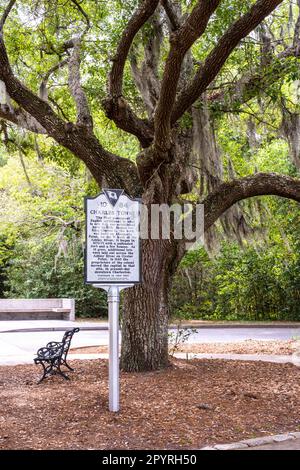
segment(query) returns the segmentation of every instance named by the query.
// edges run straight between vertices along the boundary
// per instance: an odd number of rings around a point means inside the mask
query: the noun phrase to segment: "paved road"
[[[50,341],[60,341],[64,332],[60,331],[52,331],[40,332],[36,331],[34,332],[2,333],[0,333],[0,364],[30,363],[38,348],[45,345]],[[108,344],[108,332],[99,330],[97,331],[81,331],[73,336],[72,343],[72,347],[79,347],[97,345],[103,345]]]
[[[243,327],[239,328],[207,328],[198,329],[196,334],[192,335],[189,340],[194,343],[200,343],[207,342],[205,343],[224,342],[240,342],[248,339],[259,340],[287,340],[293,338],[300,338],[300,328],[286,328],[274,327],[270,328],[266,327],[254,328],[247,328]]]
[[[0,364],[18,363],[28,363],[32,362],[32,358],[38,348],[50,341],[58,341],[61,339],[63,332],[59,331],[3,332],[3,324],[2,331],[0,326]],[[189,337],[188,342],[192,343],[233,342],[242,341],[248,339],[270,340],[279,339],[284,340],[296,337],[300,337],[300,328],[219,328],[207,328],[200,329]],[[72,347],[78,347],[108,344],[108,330],[82,330],[73,336]],[[67,322],[55,322],[59,325],[66,328],[74,325]],[[54,322],[48,323],[54,327]],[[101,324],[105,328],[108,324]],[[92,324],[84,324],[87,326],[92,326]]]

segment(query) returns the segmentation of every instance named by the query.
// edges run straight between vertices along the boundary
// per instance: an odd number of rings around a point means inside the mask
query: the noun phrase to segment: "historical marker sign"
[[[102,193],[93,198],[89,197],[85,199],[86,219],[86,244],[85,271],[86,283],[93,284],[107,284],[111,285],[116,284],[120,285],[137,283],[141,282],[140,247],[139,228],[140,206],[139,200],[128,197],[123,190],[117,189],[104,189]]]

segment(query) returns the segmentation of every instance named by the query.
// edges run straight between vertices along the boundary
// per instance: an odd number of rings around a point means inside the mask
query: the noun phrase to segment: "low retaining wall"
[[[75,303],[74,299],[0,299],[0,320],[44,320],[48,319],[57,320],[66,320],[75,321]]]

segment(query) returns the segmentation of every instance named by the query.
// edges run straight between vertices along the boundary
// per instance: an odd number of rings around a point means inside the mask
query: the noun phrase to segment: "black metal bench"
[[[37,352],[37,356],[34,360],[35,364],[41,364],[43,368],[43,375],[38,382],[39,384],[48,376],[57,374],[63,376],[67,381],[70,378],[61,370],[61,366],[67,367],[71,371],[75,370],[67,363],[67,356],[74,333],[78,332],[80,328],[73,328],[72,330],[68,330],[65,332],[61,342],[50,342],[44,347],[40,348]]]

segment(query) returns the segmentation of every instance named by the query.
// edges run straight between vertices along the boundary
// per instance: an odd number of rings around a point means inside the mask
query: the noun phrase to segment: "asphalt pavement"
[[[39,321],[0,321],[0,365],[8,364],[27,363],[31,363],[34,355],[38,348],[45,345],[50,341],[60,341],[64,330],[77,326],[81,328],[80,332],[75,334],[72,341],[72,348],[76,348],[88,346],[108,345],[108,322],[74,322],[54,320]],[[300,338],[300,327],[271,327],[266,326],[262,327],[238,327],[231,328],[226,326],[222,327],[219,326],[214,328],[202,327],[197,329],[195,333],[191,334],[188,339],[188,343],[240,342],[248,339],[259,340],[286,340],[296,338]],[[170,331],[174,331],[170,327]]]

